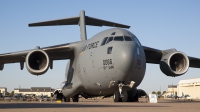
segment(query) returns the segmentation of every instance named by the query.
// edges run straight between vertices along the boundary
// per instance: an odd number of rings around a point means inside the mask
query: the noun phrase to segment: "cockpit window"
[[[109,38],[106,43],[106,44],[113,40],[113,37],[109,37]]]
[[[101,46],[102,46],[109,43],[109,42],[114,41],[133,41],[133,40],[140,46],[141,46],[139,42],[135,37],[123,36],[117,36],[115,37],[105,37],[102,42]]]
[[[124,41],[124,40],[123,36],[116,36],[114,39],[114,41]]]
[[[109,37],[105,37],[102,42],[101,47],[103,44],[104,46],[106,42],[108,38]]]
[[[125,41],[132,41],[132,38],[127,36],[124,36]]]
[[[141,45],[139,41],[136,37],[133,37],[134,40],[140,47]]]

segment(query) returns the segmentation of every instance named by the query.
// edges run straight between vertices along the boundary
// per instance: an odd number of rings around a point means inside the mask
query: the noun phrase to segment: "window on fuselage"
[[[121,36],[117,36],[115,37],[108,37],[110,38],[106,37],[104,38],[101,45],[102,46],[109,43],[109,42],[114,41],[133,41],[133,38],[132,38],[128,36],[123,36],[125,37]]]
[[[132,38],[128,36],[124,36],[125,41],[132,41]]]
[[[112,48],[114,47],[108,47],[107,52],[107,54],[112,54]]]
[[[112,38],[114,37],[109,37],[109,38],[106,43],[107,44],[114,39]]]
[[[124,41],[124,40],[123,36],[116,36],[114,39],[114,41]]]
[[[114,32],[110,35],[115,35],[115,32]]]
[[[102,42],[101,46],[105,45],[106,41],[107,41],[108,37],[105,37]]]

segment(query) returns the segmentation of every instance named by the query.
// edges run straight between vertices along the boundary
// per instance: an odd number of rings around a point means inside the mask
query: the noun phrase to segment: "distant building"
[[[177,90],[178,96],[188,95],[193,99],[199,99],[200,97],[200,78],[194,78],[192,79],[180,80],[178,84]]]
[[[50,87],[31,87],[30,89],[24,88],[15,88],[14,90],[14,94],[30,95],[36,94],[34,95],[39,96],[41,95],[50,97],[52,92],[55,90]]]
[[[164,98],[167,98],[168,96],[177,95],[177,85],[168,85],[168,90],[163,94]]]
[[[172,95],[177,95],[177,85],[168,85],[168,91],[167,92]]]
[[[3,96],[5,96],[7,91],[7,88],[5,87],[0,87],[0,97]]]

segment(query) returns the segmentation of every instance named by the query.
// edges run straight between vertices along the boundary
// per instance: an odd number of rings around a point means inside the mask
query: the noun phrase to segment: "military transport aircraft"
[[[178,51],[175,49],[161,50],[155,49],[141,45],[138,39],[134,34],[124,28],[130,28],[130,26],[108,21],[86,16],[84,11],[81,11],[79,16],[75,17],[61,19],[41,22],[33,23],[29,24],[30,27],[37,26],[45,26],[68,25],[80,25],[81,41],[46,47],[41,48],[38,46],[34,49],[24,51],[7,53],[5,54],[0,54],[0,70],[3,70],[4,64],[15,63],[20,63],[21,71],[24,67],[24,62],[26,62],[26,67],[29,72],[34,75],[40,75],[44,74],[49,68],[52,69],[54,60],[58,60],[69,59],[66,69],[66,80],[62,89],[62,94],[57,94],[57,98],[63,98],[68,103],[71,97],[74,102],[78,102],[79,94],[86,98],[98,96],[113,96],[114,102],[120,102],[137,101],[137,89],[138,85],[142,82],[144,75],[145,77],[146,63],[159,64],[161,70],[165,75],[174,77],[182,75],[187,72],[188,68],[191,67],[200,68],[200,59],[188,56],[182,52]],[[86,25],[99,26],[106,26],[117,27],[110,29],[101,32],[97,34],[90,39],[87,40],[86,31]]]

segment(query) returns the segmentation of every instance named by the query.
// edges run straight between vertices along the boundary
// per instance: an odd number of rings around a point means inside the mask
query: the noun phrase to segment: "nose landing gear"
[[[114,97],[113,95],[114,102],[128,102],[128,95],[126,91],[122,91],[121,95],[119,92],[120,91],[116,91],[114,94]]]
[[[124,91],[121,89],[125,86],[130,86],[128,87],[132,88],[135,82],[133,81],[131,81],[130,84],[126,85],[124,85],[121,81],[118,85],[119,89],[119,91],[115,91],[114,93],[113,100],[114,98],[114,102],[128,102],[129,100],[128,94],[127,91]],[[109,85],[114,85],[114,82],[110,82],[113,83]]]

